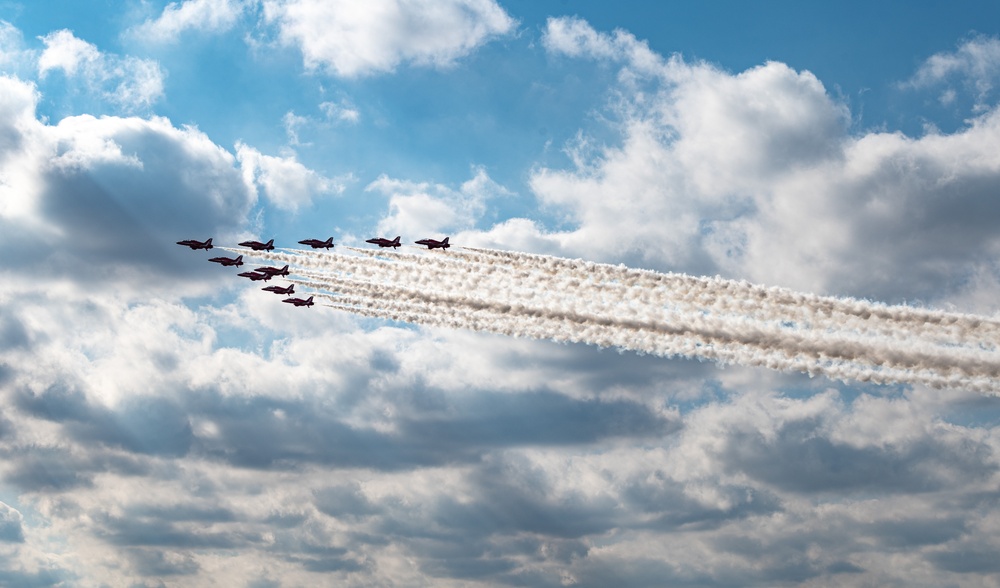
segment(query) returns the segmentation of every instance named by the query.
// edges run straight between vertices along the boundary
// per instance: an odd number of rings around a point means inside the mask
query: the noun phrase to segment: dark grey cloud
[[[628,401],[582,401],[551,392],[541,391],[533,393],[503,394],[484,392],[464,399],[464,407],[456,398],[451,408],[457,411],[454,416],[411,420],[404,425],[404,430],[413,437],[449,446],[496,446],[577,444],[590,442],[609,437],[661,437],[677,431],[680,425],[652,413],[647,407]]]
[[[363,494],[359,485],[354,484],[334,486],[313,492],[315,499],[314,503],[318,510],[330,516],[337,518],[352,518],[357,519],[382,512],[381,508],[374,504]]]
[[[149,576],[170,577],[196,574],[201,569],[192,555],[183,551],[165,551],[161,549],[134,548],[125,550],[125,554],[135,570],[142,576]]]
[[[340,558],[325,558],[321,559],[302,559],[298,561],[309,571],[318,573],[341,572],[355,572],[364,570],[368,568],[363,562],[359,562],[352,559]]]
[[[299,464],[320,463],[345,467],[365,467],[388,470],[429,465],[475,461],[490,448],[526,445],[558,445],[593,442],[612,437],[659,437],[678,430],[679,424],[654,413],[648,407],[625,401],[583,401],[550,392],[506,394],[479,390],[467,400],[451,399],[451,417],[414,414],[398,418],[397,433],[389,434],[349,426],[341,421],[338,407],[318,402],[291,402],[259,397],[248,399],[211,397],[211,393],[199,392],[190,397],[189,413],[211,418],[220,431],[216,438],[197,440],[197,450],[208,456],[246,467],[293,467]]]
[[[89,468],[81,468],[79,457],[62,448],[29,445],[14,447],[0,452],[9,467],[3,480],[26,491],[61,492],[80,487],[88,487],[92,485],[93,470]]]
[[[7,469],[3,480],[27,492],[61,493],[80,488],[92,488],[94,475],[100,473],[111,473],[129,476],[149,475],[152,469],[147,460],[140,456],[135,456],[112,451],[89,451],[88,448],[57,445],[21,444],[14,442],[0,446],[0,458]]]
[[[745,473],[755,479],[786,491],[802,493],[836,493],[870,491],[913,493],[934,491],[949,487],[956,477],[968,480],[982,480],[998,470],[989,445],[969,440],[959,447],[931,438],[896,447],[856,446],[817,434],[818,420],[790,420],[779,429],[774,439],[766,439],[757,432],[732,432],[727,440],[722,459],[728,471]]]
[[[822,530],[817,527],[803,526],[778,535],[767,533],[753,533],[753,527],[724,529],[720,534],[709,540],[714,552],[740,557],[744,565],[734,565],[727,571],[723,568],[714,580],[713,585],[729,585],[750,580],[754,583],[771,584],[776,583],[799,583],[816,578],[829,578],[841,574],[856,574],[863,570],[845,559],[849,554],[864,553],[870,549],[870,545],[858,540],[852,534],[848,521],[838,518],[822,522],[828,526]]]
[[[189,524],[180,524],[169,519],[131,516],[115,517],[108,516],[102,522],[103,530],[96,534],[112,544],[123,547],[134,546],[152,546],[182,549],[231,549],[247,546],[261,538],[235,532],[207,531],[204,527],[212,522],[208,520]]]
[[[37,394],[25,389],[18,397],[18,405],[28,413],[44,419],[65,423],[66,431],[72,439],[88,444],[97,443],[120,447],[134,453],[183,456],[190,448],[194,438],[186,413],[175,403],[165,398],[143,396],[126,399],[116,411],[90,403],[79,390],[57,385]]]
[[[24,543],[24,535],[22,525],[22,516],[14,509],[0,501],[0,542]]]
[[[654,471],[632,481],[623,489],[622,496],[637,511],[657,516],[638,526],[667,531],[683,529],[687,531],[704,530],[717,528],[732,520],[775,513],[782,510],[780,498],[768,489],[751,486],[727,485],[718,484],[713,490],[717,495],[725,498],[729,505],[725,507],[708,506],[694,499],[685,492],[685,483],[671,480],[661,471]]]
[[[523,461],[510,458],[491,458],[473,471],[468,480],[475,488],[475,501],[459,501],[443,495],[434,506],[432,519],[446,532],[470,539],[479,536],[525,532],[544,536],[571,539],[606,532],[621,522],[612,514],[619,503],[611,494],[594,497],[573,494],[563,496],[553,492],[553,481],[539,468]]]
[[[960,538],[969,528],[969,521],[957,516],[953,516],[946,518],[913,518],[876,521],[869,526],[868,533],[882,545],[889,548],[914,549],[922,546],[943,544]]]
[[[26,569],[22,562],[13,561],[4,556],[0,556],[0,586],[24,588],[38,588],[54,586],[64,586],[79,579],[76,575],[69,571],[53,565],[44,566],[40,569],[32,571]]]
[[[15,315],[11,313],[5,312],[0,317],[0,350],[6,350],[18,348],[26,350],[30,349],[31,343],[31,339],[29,334],[22,321]]]
[[[996,556],[996,551],[987,549],[977,545],[961,545],[954,548],[931,552],[925,557],[931,564],[940,569],[961,574],[984,574],[991,575],[1000,574],[1000,563]]]

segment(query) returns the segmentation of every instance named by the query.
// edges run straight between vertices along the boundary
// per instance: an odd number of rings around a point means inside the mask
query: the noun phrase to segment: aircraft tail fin
[[[449,237],[445,237],[445,238],[442,243],[446,245],[450,244],[449,243]]]
[[[213,248],[212,242],[212,238],[209,238],[206,242],[206,249],[210,249]]]

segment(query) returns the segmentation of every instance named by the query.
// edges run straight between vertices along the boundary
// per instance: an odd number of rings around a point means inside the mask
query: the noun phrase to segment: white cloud
[[[940,82],[952,75],[959,74],[971,77],[976,80],[987,80],[998,75],[1000,71],[1000,39],[987,37],[978,37],[964,42],[955,52],[944,52],[933,55],[922,64],[910,82],[916,85],[927,85]]]
[[[72,32],[66,29],[51,33],[41,38],[46,47],[38,59],[38,73],[43,80],[53,70],[60,70],[70,79],[81,79],[92,93],[127,110],[147,108],[162,96],[164,75],[158,64],[154,61],[128,56],[124,57],[100,52],[96,46],[74,36]]]
[[[426,236],[441,235],[472,228],[482,215],[488,200],[495,197],[509,195],[508,191],[490,179],[484,168],[476,168],[474,176],[455,190],[444,185],[393,179],[383,175],[365,188],[366,192],[377,192],[389,197],[389,214],[378,223],[377,232],[390,238],[398,234],[409,235],[418,234]]]
[[[252,202],[235,165],[236,159],[194,128],[176,128],[166,119],[79,116],[65,118],[55,125],[46,124],[36,118],[35,107],[39,97],[32,85],[12,78],[0,78],[0,111],[6,114],[0,122],[0,221],[4,227],[0,239],[13,256],[10,268],[31,267],[36,277],[59,275],[93,283],[90,287],[142,288],[173,279],[179,269],[175,240],[237,233]],[[203,287],[208,272],[199,267],[191,275],[192,279],[178,289]]]
[[[328,120],[356,124],[360,119],[360,112],[351,102],[345,99],[338,103],[330,101],[322,102],[319,106],[321,110]]]
[[[420,65],[446,66],[492,38],[509,33],[516,23],[494,0],[376,0],[360,4],[346,0],[264,0],[265,21],[278,25],[282,42],[300,48],[307,68],[328,70],[340,76],[352,77],[393,70],[398,64],[410,62]]]
[[[630,75],[623,77],[619,93],[626,104],[616,107],[623,144],[576,154],[576,170],[537,169],[530,183],[539,200],[565,218],[569,228],[553,233],[518,223],[520,243],[541,242],[568,254],[607,260],[626,260],[659,268],[726,275],[806,290],[897,299],[941,299],[960,294],[967,276],[995,274],[1000,268],[993,262],[1000,247],[999,211],[988,187],[1000,180],[1000,112],[988,111],[954,134],[911,138],[899,134],[872,132],[851,136],[847,107],[833,99],[814,75],[773,62],[734,75],[704,63],[689,64],[676,57],[664,61],[635,56],[642,45],[624,33],[602,34],[577,19],[550,20],[546,46],[565,54],[620,61]],[[495,233],[516,226],[506,222],[481,238],[497,243]]]
[[[181,34],[189,30],[217,33],[226,31],[233,27],[242,14],[257,4],[257,0],[185,0],[181,3],[171,2],[155,20],[149,20],[129,31],[136,39],[158,42],[175,42]]]
[[[323,194],[339,194],[346,188],[341,180],[325,177],[306,167],[292,155],[285,157],[278,157],[266,155],[243,143],[237,143],[236,148],[245,184],[255,194],[261,188],[265,197],[278,208],[293,212],[310,204],[315,196]]]
[[[0,19],[0,72],[8,74],[16,74],[23,77],[34,69],[37,58],[36,52],[26,48],[21,31],[8,22]]]
[[[972,88],[976,101],[976,108],[981,111],[987,108],[986,100],[1000,77],[1000,39],[994,37],[978,36],[964,42],[955,51],[938,53],[928,58],[905,85],[917,88],[924,88],[945,84],[956,79]],[[955,89],[950,87],[942,91],[941,102],[946,105],[954,101]]]
[[[101,59],[101,55],[95,46],[75,37],[71,31],[63,29],[47,35],[41,39],[46,46],[38,61],[39,74],[43,77],[51,70],[60,69],[69,77],[75,76],[80,68],[81,64],[92,66]]]
[[[575,17],[550,18],[547,22],[543,43],[548,52],[574,57],[583,57],[626,62],[638,72],[645,74],[660,74],[667,63],[659,55],[652,51],[644,41],[640,41],[633,35],[620,29],[615,31],[613,35],[608,35],[597,32],[583,19]]]
[[[298,129],[310,121],[305,117],[295,115],[293,111],[289,111],[285,115],[282,120],[290,146],[297,146],[301,145],[298,134]]]

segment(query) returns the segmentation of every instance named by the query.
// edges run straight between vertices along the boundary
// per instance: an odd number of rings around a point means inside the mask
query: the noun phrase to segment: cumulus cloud
[[[445,1],[413,0],[379,0],[361,5],[345,0],[330,1],[310,0],[264,0],[264,20],[276,25],[282,42],[301,49],[307,68],[327,70],[339,76],[354,77],[392,70],[403,62],[421,65],[445,66],[466,55],[492,38],[510,33],[516,23],[494,0],[449,0]]]
[[[716,273],[813,291],[902,299],[960,296],[968,277],[995,274],[998,209],[987,189],[1000,178],[998,111],[988,111],[951,135],[931,134],[917,138],[886,132],[849,133],[850,115],[845,105],[832,98],[816,76],[774,61],[733,75],[707,63],[687,63],[677,55],[664,59],[650,54],[644,43],[624,32],[600,33],[578,18],[550,19],[543,42],[555,54],[620,63],[622,74],[612,111],[623,138],[620,145],[590,145],[586,136],[568,147],[576,168],[534,170],[529,183],[540,201],[566,220],[568,227],[552,233],[527,220],[505,222],[475,239],[499,245],[500,235],[544,250],[699,273]]]
[[[4,228],[0,241],[7,250],[18,254],[8,267],[32,267],[35,277],[62,275],[99,284],[113,274],[134,286],[161,275],[165,278],[180,269],[176,241],[183,238],[205,237],[238,231],[253,200],[238,172],[235,158],[194,128],[177,128],[164,118],[69,117],[52,126],[37,119],[35,112],[38,95],[32,85],[13,78],[0,78],[0,111],[7,113],[0,126],[0,175],[4,180],[0,187],[0,223]]]
[[[266,155],[243,143],[236,143],[237,158],[240,162],[243,178],[248,190],[255,194],[261,189],[265,197],[278,208],[293,212],[310,204],[315,196],[325,194],[340,194],[346,186],[339,180],[325,177],[306,167],[292,155],[285,157],[278,157]]]
[[[43,79],[53,71],[60,71],[70,79],[78,79],[94,94],[127,110],[147,108],[162,96],[164,75],[159,66],[155,61],[128,56],[124,57],[103,53],[94,45],[76,37],[71,31],[63,29],[40,38],[46,47],[38,58],[38,73]]]
[[[155,20],[149,20],[129,31],[135,38],[155,42],[173,42],[187,30],[218,33],[229,30],[246,11],[256,4],[256,0],[186,0],[180,3],[174,2],[169,3]]]

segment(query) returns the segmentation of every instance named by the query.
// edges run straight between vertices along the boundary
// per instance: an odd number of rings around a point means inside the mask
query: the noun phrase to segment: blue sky
[[[383,1],[254,0],[0,2],[0,245],[7,254],[0,281],[0,585],[440,585],[444,586],[983,585],[996,576],[1000,402],[987,393],[910,384],[878,385],[363,318],[321,307],[293,309],[173,242],[211,237],[220,245],[257,237],[287,247],[308,236],[354,246],[375,235],[413,239],[450,235],[456,244],[554,255],[993,316],[1000,287],[1000,7],[991,2],[844,2],[823,6],[799,2]]]

